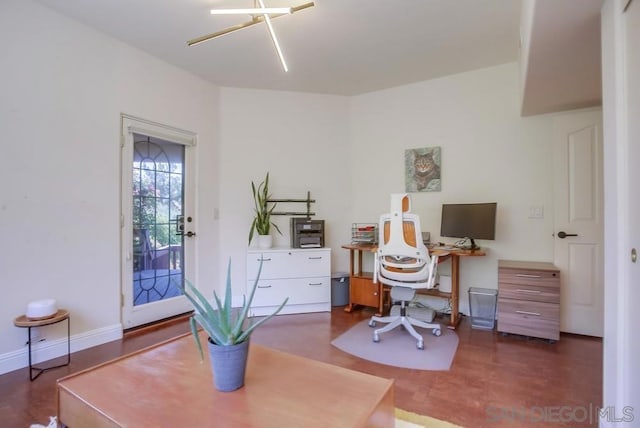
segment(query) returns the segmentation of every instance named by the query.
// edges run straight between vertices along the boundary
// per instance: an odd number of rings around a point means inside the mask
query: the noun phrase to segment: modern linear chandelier
[[[209,12],[213,15],[247,14],[252,17],[251,21],[241,23],[220,31],[199,37],[188,41],[187,46],[193,46],[236,31],[264,22],[275,48],[283,68],[285,72],[289,71],[287,65],[271,21],[276,18],[283,16],[292,14],[301,10],[314,6],[314,2],[310,2],[294,7],[277,7],[271,8],[265,7],[263,0],[254,0],[254,7],[242,9],[213,9]]]

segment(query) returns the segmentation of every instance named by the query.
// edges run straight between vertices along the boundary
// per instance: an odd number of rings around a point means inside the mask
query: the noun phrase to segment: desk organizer
[[[377,243],[378,233],[378,225],[373,223],[352,223],[352,237],[351,241],[353,244],[358,243],[368,243],[373,244]]]

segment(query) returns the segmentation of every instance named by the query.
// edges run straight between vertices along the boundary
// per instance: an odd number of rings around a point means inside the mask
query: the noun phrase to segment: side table
[[[60,309],[53,316],[43,319],[33,319],[29,318],[25,315],[22,315],[14,319],[14,326],[28,329],[28,349],[29,371],[30,380],[33,381],[45,371],[51,369],[62,367],[70,364],[70,318],[69,311],[64,309]],[[33,367],[32,362],[32,348],[31,329],[34,327],[40,327],[55,324],[65,320],[67,321],[67,359],[66,363],[45,368]],[[35,376],[33,375],[34,371],[36,372]]]

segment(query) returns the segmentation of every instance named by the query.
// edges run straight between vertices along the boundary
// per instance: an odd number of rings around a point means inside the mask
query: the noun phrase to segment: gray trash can
[[[331,302],[332,306],[346,306],[349,302],[349,274],[344,272],[336,272],[332,273],[331,280]]]
[[[476,287],[472,287],[468,289],[469,295],[469,305],[471,318],[472,328],[492,330],[494,328],[496,311],[497,297],[497,289],[492,289],[480,288]]]

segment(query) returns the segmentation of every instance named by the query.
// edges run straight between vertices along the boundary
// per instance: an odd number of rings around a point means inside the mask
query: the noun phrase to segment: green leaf
[[[255,294],[263,266],[262,256],[256,279],[248,297],[244,295],[242,307],[235,311],[232,305],[231,260],[228,262],[224,301],[220,299],[214,290],[215,309],[198,289],[186,279],[184,284],[178,284],[185,296],[194,307],[194,313],[190,319],[190,326],[202,359],[203,357],[203,348],[197,330],[197,325],[201,326],[209,336],[212,341],[219,345],[232,345],[245,341],[256,328],[281,311],[288,302],[288,298],[270,315],[253,323],[247,321],[249,310]]]

